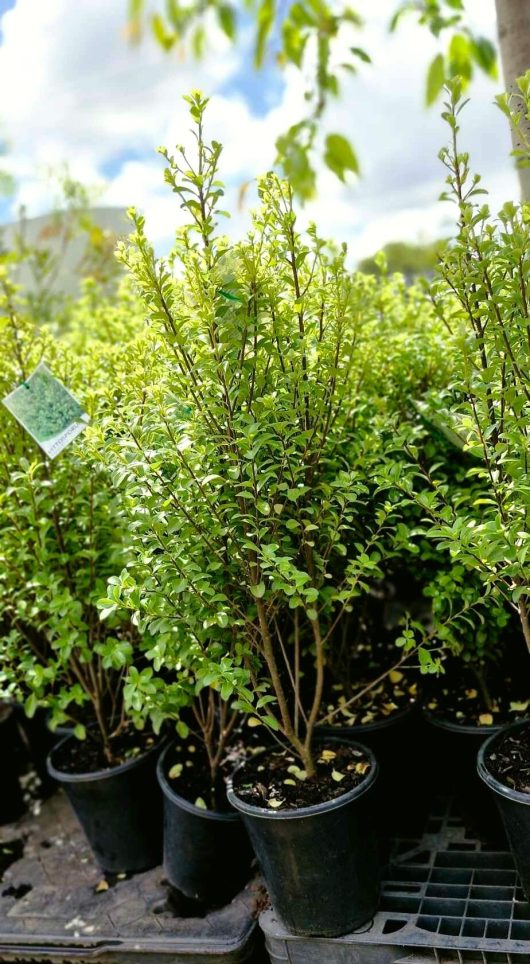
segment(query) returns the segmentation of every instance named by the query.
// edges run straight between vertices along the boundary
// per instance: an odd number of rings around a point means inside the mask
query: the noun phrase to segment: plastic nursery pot
[[[478,752],[477,763],[477,771],[480,778],[488,789],[494,800],[501,816],[526,899],[530,901],[530,795],[513,789],[502,783],[491,773],[488,764],[491,755],[507,736],[518,730],[530,727],[530,719],[524,719],[503,727],[483,743]]]
[[[1,781],[0,804],[0,824],[10,823],[18,818],[24,810],[23,796],[19,780],[19,770],[21,750],[21,742],[16,720],[15,707],[7,704],[0,704],[0,751]]]
[[[168,745],[158,760],[157,773],[164,800],[164,840],[163,847],[164,869],[169,883],[187,897],[210,906],[219,906],[229,902],[242,888],[249,878],[253,852],[243,823],[236,811],[220,812],[202,809],[175,793],[168,780],[167,773],[172,746]]]
[[[357,741],[372,750],[379,764],[380,772],[375,799],[380,838],[386,840],[384,852],[387,857],[391,838],[397,834],[416,835],[427,819],[430,796],[423,777],[422,753],[425,725],[420,709],[420,703],[416,700],[410,704],[382,719],[369,723],[350,726],[323,726],[318,728],[319,734],[337,735],[349,740]],[[392,807],[388,806],[388,799],[392,798]],[[395,791],[396,785],[400,787],[399,795]]]
[[[290,931],[298,935],[334,937],[353,931],[370,920],[378,907],[380,884],[380,869],[375,827],[372,821],[372,794],[378,774],[378,765],[372,752],[360,744],[352,744],[369,756],[371,768],[364,780],[352,790],[333,800],[303,808],[278,811],[255,806],[241,800],[230,783],[228,789],[228,799],[242,814],[276,912]],[[325,745],[350,742],[336,738],[326,738]],[[244,770],[245,763],[238,770]]]
[[[462,725],[437,716],[424,707],[423,712],[431,734],[427,757],[432,771],[430,775],[431,790],[434,794],[455,795],[461,807],[463,816],[479,836],[493,840],[502,841],[504,837],[502,823],[491,796],[486,790],[483,783],[478,777],[476,767],[477,754],[488,737],[501,731],[499,726]]]
[[[74,736],[68,736],[52,748],[47,763],[49,775],[61,784],[84,831],[93,852],[102,870],[111,873],[140,872],[160,864],[162,856],[162,799],[156,776],[156,765],[161,746],[156,744],[140,756],[115,767],[84,773],[63,772],[56,765],[57,756]]]

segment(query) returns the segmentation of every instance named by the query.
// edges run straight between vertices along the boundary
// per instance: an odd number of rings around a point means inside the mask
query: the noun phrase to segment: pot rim
[[[165,772],[165,766],[167,757],[172,749],[174,744],[171,741],[162,751],[157,762],[157,777],[159,785],[165,797],[180,808],[198,817],[219,822],[234,822],[240,819],[238,812],[235,809],[232,813],[200,808],[190,801],[175,792],[170,785]]]
[[[359,748],[368,756],[371,764],[371,769],[362,782],[352,789],[331,800],[309,806],[280,811],[247,803],[239,798],[233,786],[233,776],[245,766],[244,761],[235,770],[227,785],[227,796],[233,807],[242,813],[253,817],[272,820],[291,820],[308,818],[335,810],[364,795],[373,785],[379,773],[379,767],[376,757],[370,749],[356,740],[350,740],[332,736],[320,738],[315,732],[315,744],[326,742],[345,744]],[[261,756],[271,752],[271,747],[264,750],[256,756]]]
[[[495,735],[506,726],[511,725],[499,723],[490,725],[472,724],[461,724],[447,719],[442,716],[438,716],[424,705],[421,705],[421,711],[425,720],[431,725],[441,730],[473,736],[482,735],[486,738],[486,734]]]
[[[508,799],[530,807],[530,794],[524,793],[520,791],[510,788],[494,777],[488,768],[487,763],[487,757],[493,746],[507,735],[511,731],[524,727],[530,728],[530,716],[521,720],[518,720],[503,727],[497,732],[491,735],[480,747],[477,756],[477,771],[479,776],[488,787],[498,794]]]
[[[163,741],[156,742],[142,754],[115,766],[88,772],[74,773],[68,773],[56,768],[52,759],[57,752],[69,741],[78,739],[72,734],[61,739],[51,750],[46,760],[46,765],[49,775],[60,783],[87,783],[109,779],[135,768],[147,759],[159,753]]]

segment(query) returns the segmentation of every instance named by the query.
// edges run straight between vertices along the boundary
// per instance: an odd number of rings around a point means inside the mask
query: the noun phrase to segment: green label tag
[[[4,405],[37,443],[49,458],[54,458],[87,427],[89,418],[77,400],[61,381],[54,376],[42,361],[28,379],[1,401]]]

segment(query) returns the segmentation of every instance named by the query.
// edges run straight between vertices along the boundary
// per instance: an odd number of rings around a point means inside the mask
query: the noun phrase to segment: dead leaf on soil
[[[360,762],[356,764],[354,768],[356,773],[363,775],[370,769],[370,764],[367,762]]]
[[[307,775],[306,771],[294,764],[288,767],[288,772],[295,776],[297,780],[303,781],[306,779]]]
[[[321,753],[319,761],[325,763],[330,762],[336,758],[336,752],[328,749],[324,749]]]
[[[522,712],[527,711],[530,700],[524,701],[515,701],[510,703],[510,710],[514,712]]]
[[[494,719],[491,713],[484,713],[479,716],[479,723],[482,725],[493,725]]]

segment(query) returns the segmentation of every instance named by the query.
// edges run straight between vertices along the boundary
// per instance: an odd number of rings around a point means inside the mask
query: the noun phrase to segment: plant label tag
[[[37,443],[49,458],[53,459],[83,431],[89,422],[89,418],[77,400],[61,381],[54,376],[45,363],[41,362],[27,380],[9,394],[2,400],[3,404]]]

